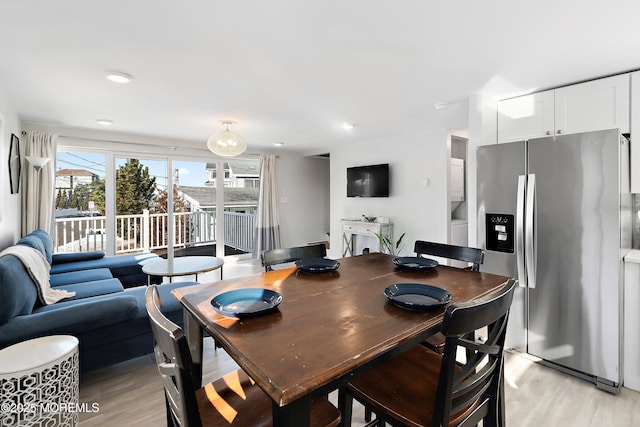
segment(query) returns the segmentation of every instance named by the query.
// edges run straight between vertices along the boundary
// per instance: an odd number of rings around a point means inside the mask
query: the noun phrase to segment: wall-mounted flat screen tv
[[[347,197],[389,197],[389,164],[380,164],[374,165],[354,167],[347,168]]]

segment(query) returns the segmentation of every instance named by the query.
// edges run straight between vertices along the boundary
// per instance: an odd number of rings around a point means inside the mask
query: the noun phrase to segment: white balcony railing
[[[224,230],[225,244],[235,248],[244,252],[252,252],[254,239],[255,219],[255,215],[235,212],[228,212],[224,211]]]
[[[142,215],[116,215],[116,254],[167,249],[169,243],[168,226],[168,214],[150,214],[146,210]],[[56,252],[106,250],[106,216],[101,216],[90,217],[56,218],[55,222],[56,226],[54,247]],[[174,249],[216,243],[216,211],[199,211],[197,212],[174,212],[175,234]],[[225,245],[246,252],[251,252],[253,245],[253,236],[255,224],[255,215],[242,213],[225,211],[223,215],[225,235]]]

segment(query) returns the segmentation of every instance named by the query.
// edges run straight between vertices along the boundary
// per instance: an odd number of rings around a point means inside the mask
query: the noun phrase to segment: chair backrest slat
[[[417,240],[414,245],[414,252],[419,256],[424,255],[428,255],[467,262],[472,264],[472,269],[478,271],[480,266],[483,262],[484,257],[484,253],[481,249],[469,247],[445,244],[440,243]]]
[[[270,271],[273,265],[296,261],[297,260],[305,258],[323,258],[327,255],[325,243],[296,247],[266,250],[261,253],[261,261],[266,271]]]
[[[150,285],[145,294],[147,312],[149,317],[155,342],[154,351],[158,368],[165,390],[165,394],[170,411],[176,424],[183,427],[201,425],[191,368],[192,362],[186,337],[182,329],[165,317],[161,311],[161,302],[156,285]]]

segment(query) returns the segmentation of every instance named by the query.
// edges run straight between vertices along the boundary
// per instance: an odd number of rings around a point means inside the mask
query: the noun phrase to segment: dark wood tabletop
[[[310,274],[300,272],[294,267],[240,278],[176,289],[171,292],[185,307],[185,328],[192,330],[188,334],[193,353],[201,352],[201,327],[207,331],[274,401],[274,424],[304,426],[305,420],[296,419],[310,404],[312,398],[329,392],[347,382],[353,375],[418,343],[438,331],[445,307],[424,311],[414,311],[400,308],[388,301],[383,292],[386,286],[401,283],[422,283],[444,288],[452,294],[452,303],[467,301],[487,294],[500,288],[509,278],[480,272],[443,266],[424,272],[404,272],[397,269],[389,255],[373,253],[365,255],[339,259],[340,269],[330,273]],[[265,288],[279,292],[283,299],[276,312],[244,319],[223,316],[212,308],[211,299],[222,292],[242,288]],[[197,353],[194,360],[199,361]]]

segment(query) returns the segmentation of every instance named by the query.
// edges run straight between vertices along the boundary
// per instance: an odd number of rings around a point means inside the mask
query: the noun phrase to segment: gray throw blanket
[[[27,246],[19,245],[13,245],[0,252],[0,257],[7,255],[12,255],[18,258],[22,263],[36,285],[39,299],[45,305],[53,304],[63,299],[74,296],[75,292],[68,291],[60,289],[51,289],[49,281],[49,265],[46,259],[42,253],[36,249]]]

